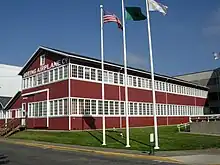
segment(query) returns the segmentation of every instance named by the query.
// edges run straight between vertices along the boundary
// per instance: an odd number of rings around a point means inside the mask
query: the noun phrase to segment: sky
[[[103,4],[105,10],[115,14],[121,19],[121,0],[40,0],[36,1],[24,0],[14,1],[16,0],[0,0],[0,63],[14,65],[23,66],[29,58],[40,45],[77,53],[82,55],[100,59],[100,10],[99,5]],[[168,14],[165,16],[158,12],[150,12],[154,65],[154,72],[171,76],[211,69],[219,67],[220,61],[214,59],[212,52],[216,52],[220,51],[220,0],[157,0],[168,7]],[[126,21],[126,37],[128,65],[134,67],[150,71],[149,50],[147,27],[147,21],[131,22],[133,21]],[[104,25],[104,56],[105,60],[117,63],[123,64],[123,37],[122,33],[115,23],[109,23]],[[146,14],[145,0],[124,0],[126,6],[132,6],[141,7],[143,14]]]

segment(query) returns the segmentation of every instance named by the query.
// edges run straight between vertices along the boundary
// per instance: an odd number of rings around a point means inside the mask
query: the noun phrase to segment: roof
[[[173,76],[173,77],[177,77],[189,75],[202,73],[209,72],[213,72],[220,69],[220,68],[216,68],[216,69],[202,70],[202,71],[191,72],[183,74]]]
[[[10,101],[11,97],[4,97],[0,96],[0,110],[4,109],[5,105]]]
[[[36,50],[25,64],[22,69],[19,73],[19,75],[21,75],[25,73],[29,67],[34,61],[42,51],[47,51],[53,53],[58,54],[62,56],[73,58],[83,59],[81,60],[97,63],[101,63],[101,60],[85,56],[80,55],[76,53],[68,52],[52,48],[51,48],[44,46],[39,46],[37,50]],[[199,87],[203,89],[207,90],[209,89],[205,86],[203,86],[193,83],[187,81],[172,77],[159,74],[155,73],[155,76],[158,77],[175,81],[177,82],[186,84],[191,85],[195,87]],[[148,71],[140,69],[133,68],[131,67],[127,67],[127,69],[133,71],[150,75],[152,74]],[[110,62],[104,61],[104,64],[116,67],[124,68],[124,66],[123,65]]]
[[[21,91],[19,91],[14,95],[15,96],[11,98],[7,103],[4,108],[6,110],[10,108],[13,104],[21,95]]]

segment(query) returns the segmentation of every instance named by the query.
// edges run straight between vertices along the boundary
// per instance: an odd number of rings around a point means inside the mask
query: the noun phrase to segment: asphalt
[[[54,150],[53,148],[49,148],[45,147],[45,148],[11,143],[0,142],[0,165],[6,164],[9,165],[61,165],[59,164],[66,165],[80,165],[84,164],[93,165],[101,165],[105,164],[112,165],[134,165],[132,164],[139,165],[145,164],[154,165],[170,165],[173,163],[168,162],[168,163],[161,161],[157,160],[153,160],[133,158],[125,157],[121,156],[105,155],[96,153],[88,152],[73,151],[63,150]]]

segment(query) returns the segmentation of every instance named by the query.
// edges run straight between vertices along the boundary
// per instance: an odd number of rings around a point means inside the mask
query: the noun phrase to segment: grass
[[[166,151],[177,150],[188,150],[199,149],[216,148],[220,148],[220,137],[215,136],[201,135],[195,135],[184,133],[179,133],[176,126],[166,126],[162,127],[158,127],[159,136],[159,140],[160,150]],[[10,138],[30,140],[42,141],[49,142],[66,144],[87,146],[100,147],[102,143],[102,131],[93,131],[71,132],[63,132],[29,131],[25,131],[14,134]],[[131,149],[136,150],[145,151],[149,150],[149,134],[153,131],[153,127],[149,127],[145,128],[130,128],[130,141]],[[119,132],[122,131],[125,136],[125,130],[117,130],[116,132],[112,130],[106,131],[107,139],[106,138],[107,143],[107,147],[112,148],[116,148],[125,149],[126,139],[121,137]]]

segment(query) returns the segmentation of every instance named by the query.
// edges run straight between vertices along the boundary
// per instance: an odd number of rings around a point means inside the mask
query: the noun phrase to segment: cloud
[[[129,66],[143,69],[146,69],[148,64],[147,56],[143,56],[138,54],[134,54],[130,52],[127,52],[127,58],[128,64]]]
[[[218,9],[212,12],[208,21],[207,22],[208,25],[207,26],[203,28],[203,34],[206,36],[219,36],[220,34],[220,8],[218,8]]]

